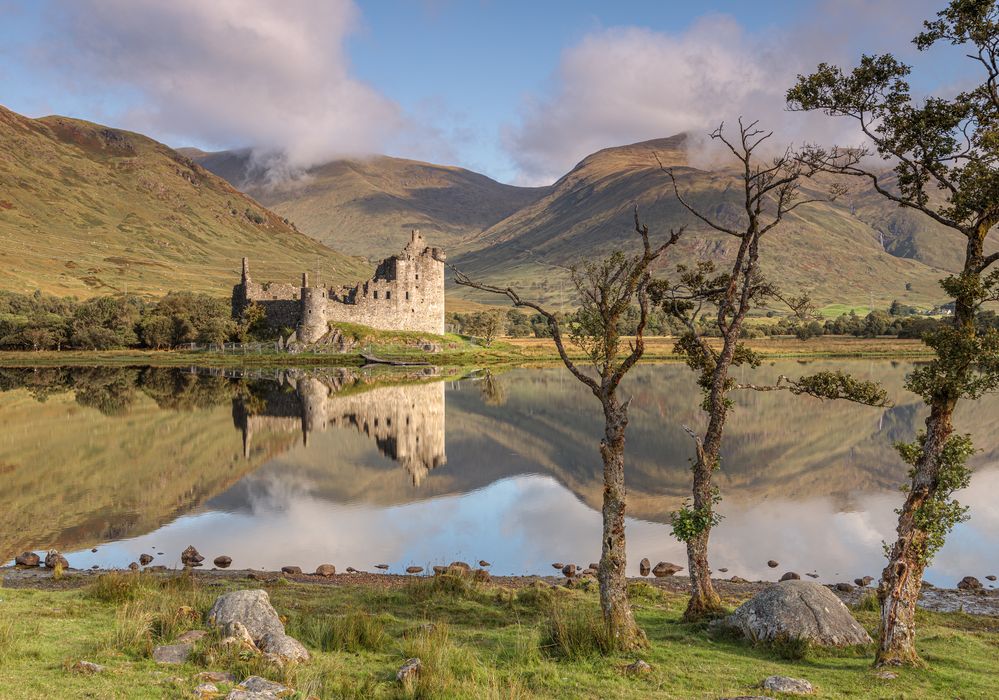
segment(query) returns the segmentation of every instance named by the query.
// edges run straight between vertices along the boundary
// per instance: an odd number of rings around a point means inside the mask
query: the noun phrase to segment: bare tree
[[[999,261],[999,252],[988,253],[985,244],[999,222],[999,140],[995,139],[999,116],[999,6],[992,0],[952,0],[913,42],[923,51],[941,42],[968,48],[968,56],[982,70],[979,83],[949,99],[933,97],[918,102],[911,96],[907,79],[912,69],[891,55],[863,56],[860,65],[847,73],[835,66],[821,63],[813,74],[800,77],[786,95],[790,108],[852,119],[880,157],[894,164],[891,174],[869,164],[867,149],[813,148],[807,156],[812,167],[864,180],[887,200],[916,211],[959,235],[956,241],[940,240],[941,247],[957,244],[964,256],[961,272],[940,281],[944,290],[955,302],[952,322],[923,337],[937,357],[909,374],[907,388],[921,396],[930,409],[925,428],[913,443],[896,445],[903,460],[911,466],[904,504],[898,511],[897,539],[886,551],[888,560],[878,588],[881,614],[876,664],[881,665],[915,664],[919,661],[915,646],[915,615],[924,571],[954,525],[967,517],[966,509],[953,498],[954,492],[968,485],[971,475],[965,461],[974,451],[970,435],[956,434],[952,419],[957,403],[999,389],[999,332],[978,322],[982,304],[999,300],[999,271],[988,269]]]
[[[546,319],[562,362],[577,380],[584,384],[601,403],[604,417],[604,435],[600,445],[604,482],[602,512],[603,528],[599,571],[600,599],[604,620],[617,648],[631,649],[646,645],[645,635],[635,621],[627,595],[625,520],[626,502],[624,449],[630,399],[622,402],[617,394],[621,381],[645,352],[644,332],[649,312],[649,268],[667,249],[679,240],[683,230],[671,230],[668,240],[653,248],[647,226],[641,224],[636,207],[634,218],[635,229],[642,241],[642,253],[631,256],[616,252],[601,262],[587,264],[571,270],[572,281],[582,304],[568,330],[570,340],[584,352],[596,376],[591,376],[571,358],[567,350],[561,323],[555,314],[534,302],[523,299],[516,290],[479,283],[452,267],[456,284],[506,296],[515,306],[533,309]],[[638,332],[625,353],[619,327],[627,311],[637,301],[639,311]]]
[[[760,161],[755,154],[773,134],[759,128],[756,121],[745,125],[740,117],[737,139],[728,139],[721,124],[710,136],[731,151],[739,165],[741,215],[738,224],[726,225],[696,209],[682,194],[672,168],[663,168],[671,180],[675,196],[686,210],[713,230],[737,239],[739,248],[728,272],[716,273],[712,262],[702,262],[694,267],[678,266],[677,279],[655,281],[650,292],[654,301],[687,329],[674,348],[698,374],[708,420],[703,436],[685,427],[695,441],[696,455],[692,469],[692,499],[672,515],[672,534],[687,545],[691,595],[684,617],[687,621],[720,612],[723,608],[711,581],[708,554],[709,534],[720,518],[715,508],[721,497],[712,476],[719,465],[724,427],[732,404],[729,394],[733,389],[785,390],[798,394],[806,393],[827,398],[843,398],[882,405],[887,400],[883,390],[869,382],[860,382],[842,373],[826,373],[794,380],[782,376],[772,385],[739,385],[729,376],[732,366],[759,366],[760,358],[740,341],[746,317],[755,306],[774,300],[782,300],[802,315],[808,304],[807,296],[797,299],[783,297],[776,286],[765,279],[760,268],[760,243],[763,236],[780,224],[788,213],[814,200],[801,198],[799,183],[804,166],[789,149],[769,161]],[[720,349],[708,342],[702,320],[710,316],[714,334],[720,335]]]

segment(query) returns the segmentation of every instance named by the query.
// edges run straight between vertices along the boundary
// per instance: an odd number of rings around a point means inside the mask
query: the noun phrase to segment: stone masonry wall
[[[333,288],[309,287],[305,274],[301,288],[286,284],[259,285],[251,280],[247,262],[244,258],[242,282],[233,289],[233,313],[238,316],[249,303],[255,302],[264,308],[268,322],[273,327],[297,327],[299,341],[314,342],[327,332],[329,323],[341,322],[362,324],[376,329],[424,332],[438,334],[444,334],[444,250],[427,246],[418,231],[413,231],[410,242],[400,254],[386,259],[379,265],[372,279],[353,286]]]

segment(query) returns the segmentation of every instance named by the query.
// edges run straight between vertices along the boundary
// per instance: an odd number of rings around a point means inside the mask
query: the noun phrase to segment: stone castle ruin
[[[330,324],[339,322],[360,324],[383,330],[415,331],[437,334],[444,334],[444,263],[446,256],[443,249],[428,246],[418,230],[412,230],[410,241],[400,254],[384,259],[378,266],[372,278],[352,286],[326,287],[309,285],[308,273],[303,273],[301,286],[275,283],[260,284],[251,279],[248,258],[242,258],[242,279],[233,289],[232,302],[233,315],[238,318],[249,305],[254,303],[263,308],[268,324],[274,328],[295,328],[295,340],[303,344],[321,343],[331,333]]]
[[[445,386],[443,381],[377,387],[358,393],[341,393],[345,384],[339,377],[288,376],[286,384],[276,385],[249,402],[241,398],[233,399],[233,422],[242,433],[244,458],[251,458],[253,434],[268,431],[301,432],[303,445],[308,446],[310,433],[332,429],[352,429],[374,441],[380,453],[397,462],[408,472],[414,486],[418,486],[432,470],[446,463],[445,440]],[[294,391],[284,391],[283,386],[290,386]]]

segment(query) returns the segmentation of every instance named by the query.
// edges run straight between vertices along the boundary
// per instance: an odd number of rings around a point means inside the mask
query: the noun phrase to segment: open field
[[[871,665],[870,649],[826,651],[758,646],[709,629],[706,625],[681,623],[684,594],[644,582],[632,583],[629,594],[651,646],[638,654],[600,653],[590,643],[599,611],[594,583],[568,589],[525,579],[514,585],[474,582],[469,578],[338,575],[322,583],[306,583],[307,576],[256,575],[257,579],[117,573],[81,588],[37,589],[0,590],[0,697],[14,699],[46,697],[167,698],[189,697],[202,671],[232,672],[239,680],[254,673],[295,687],[295,698],[640,698],[710,698],[767,694],[758,687],[765,676],[782,675],[810,680],[822,698],[992,697],[999,678],[994,661],[999,638],[999,621],[994,617],[920,611],[918,647],[929,667],[899,671],[896,679],[880,679]],[[204,615],[220,593],[236,588],[266,588],[289,633],[304,642],[313,657],[308,663],[281,668],[249,654],[225,652],[214,633],[197,642],[187,663],[163,666],[150,659],[152,647],[170,642],[186,630],[204,627]],[[420,657],[424,670],[415,684],[406,689],[395,680],[395,672],[410,657]],[[555,620],[577,631],[575,646],[557,645],[548,632]],[[873,607],[863,602],[853,612],[871,633],[877,624]],[[103,665],[105,671],[90,675],[71,670],[80,659]],[[625,667],[640,657],[652,666],[650,674],[628,674]],[[750,594],[728,590],[724,602],[732,608]],[[218,683],[224,693],[232,684]]]

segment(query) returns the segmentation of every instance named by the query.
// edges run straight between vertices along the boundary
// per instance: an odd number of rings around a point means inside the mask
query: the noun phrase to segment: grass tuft
[[[289,622],[288,633],[308,646],[325,652],[338,651],[342,652],[381,651],[388,647],[390,640],[382,618],[359,611],[352,611],[342,615],[313,616],[306,618],[295,618]]]
[[[863,596],[852,608],[857,611],[877,612],[880,611],[880,603],[875,592],[871,592],[863,595]]]
[[[102,652],[119,653],[136,658],[141,658],[151,654],[153,642],[152,638],[153,618],[152,614],[135,603],[124,603],[116,612],[113,626],[98,643],[97,650]]]
[[[0,619],[0,667],[13,657],[18,644],[19,636],[18,631],[14,624],[14,620],[7,617]]]
[[[450,567],[446,573],[429,577],[423,577],[415,578],[407,584],[405,591],[412,600],[420,602],[432,599],[477,599],[482,597],[484,592],[482,585],[477,581],[472,574],[458,567]]]
[[[571,660],[578,660],[611,653],[615,648],[615,642],[598,610],[583,604],[569,605],[562,602],[555,602],[549,609],[547,618],[544,622],[540,642],[541,650],[546,656]]]

